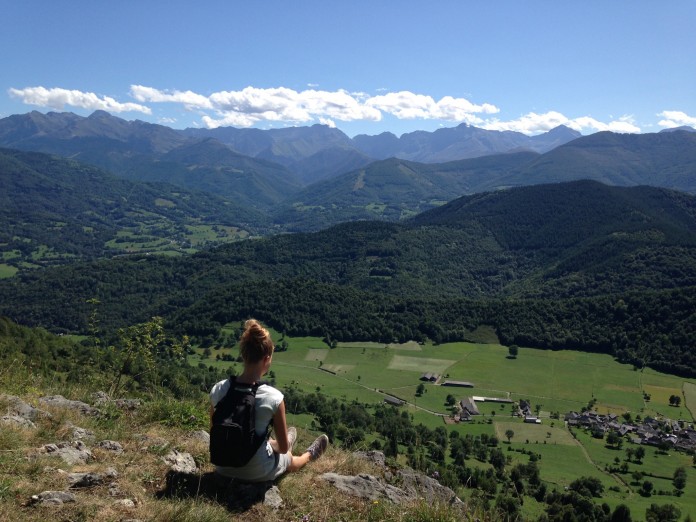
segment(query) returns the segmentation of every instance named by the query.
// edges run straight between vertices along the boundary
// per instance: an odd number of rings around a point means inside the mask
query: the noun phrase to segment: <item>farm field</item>
[[[661,416],[694,422],[692,412],[696,407],[696,383],[652,370],[635,371],[632,366],[618,363],[608,355],[566,351],[546,351],[520,347],[517,359],[508,359],[508,348],[497,344],[452,343],[435,346],[427,344],[340,343],[331,350],[319,338],[286,338],[288,349],[274,353],[272,371],[278,388],[293,385],[307,392],[319,391],[326,396],[369,404],[380,404],[388,394],[408,402],[403,406],[412,416],[414,423],[421,423],[432,429],[445,425],[443,417],[451,414],[445,400],[451,393],[457,400],[472,396],[528,400],[534,410],[538,409],[542,424],[526,424],[513,414],[510,403],[476,402],[481,415],[473,417],[472,421],[446,425],[448,430],[471,435],[495,435],[512,462],[526,462],[529,458],[521,451],[532,451],[540,455],[540,470],[542,481],[562,489],[579,476],[598,477],[606,487],[602,500],[613,508],[622,503],[628,504],[634,513],[643,513],[652,504],[672,503],[685,514],[696,513],[696,473],[691,456],[677,452],[661,453],[649,446],[642,463],[628,462],[628,473],[611,473],[607,468],[627,461],[625,449],[636,445],[626,442],[620,450],[609,448],[603,439],[595,439],[580,429],[572,434],[565,426],[563,415],[570,410],[579,411],[594,399],[595,409],[601,413]],[[189,361],[239,371],[241,364],[216,359],[224,354],[237,355],[237,347],[212,350],[205,358],[201,349]],[[678,466],[685,466],[688,474],[686,491],[680,498],[673,495],[672,476]],[[445,379],[472,382],[473,388],[442,386],[438,383],[424,383],[419,378],[426,372],[441,374],[440,383]],[[644,479],[654,483],[654,494],[643,498],[638,492]],[[527,516],[534,518],[538,506],[532,501],[523,509]],[[669,406],[669,396],[675,394],[683,398],[679,407]],[[291,420],[310,429],[310,415]],[[235,339],[235,325],[230,325],[222,332],[230,339]],[[646,476],[637,483],[631,476],[635,470]],[[509,443],[504,433],[508,430],[515,432]],[[271,332],[275,341],[280,344],[281,335]],[[422,383],[424,391],[419,397],[415,394]],[[471,461],[471,465],[489,465]]]

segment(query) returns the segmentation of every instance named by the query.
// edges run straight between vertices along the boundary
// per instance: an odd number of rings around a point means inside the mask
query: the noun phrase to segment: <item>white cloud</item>
[[[330,119],[322,118],[319,119],[320,124],[325,125],[326,125],[331,128],[336,128],[336,125],[334,121]]]
[[[585,132],[608,131],[624,133],[635,133],[640,132],[640,128],[636,126],[630,116],[625,116],[607,123],[601,122],[591,117],[580,117],[571,119],[556,111],[550,111],[542,114],[531,112],[515,120],[507,121],[489,120],[480,125],[483,129],[503,131],[515,131],[530,135],[546,132],[560,125],[564,125],[579,132]]]
[[[189,109],[201,108],[204,109],[211,109],[212,105],[207,97],[190,91],[163,91],[149,87],[138,85],[131,85],[130,89],[130,93],[132,97],[141,102],[147,102],[160,103],[165,102],[180,103]]]
[[[418,94],[407,91],[400,91],[372,97],[366,100],[366,105],[380,110],[401,119],[438,119],[459,122],[466,122],[471,124],[483,122],[476,114],[481,113],[491,114],[499,112],[498,108],[490,104],[476,105],[463,98],[454,98],[447,95],[437,102],[430,96]]]
[[[489,114],[499,112],[498,108],[490,104],[476,105],[465,99],[447,96],[436,102],[432,97],[405,91],[384,94],[372,97],[364,92],[351,93],[345,90],[328,91],[312,89],[297,91],[285,87],[265,88],[247,87],[238,91],[218,91],[207,97],[190,91],[162,91],[151,87],[131,85],[131,94],[137,101],[155,103],[179,103],[190,109],[211,110],[213,114],[205,114],[202,120],[207,127],[216,127],[226,125],[248,127],[262,121],[269,122],[304,123],[315,121],[380,121],[385,113],[401,119],[438,119],[476,124],[483,122],[476,114],[482,113]]]
[[[683,126],[689,126],[696,127],[696,117],[689,116],[685,113],[681,111],[663,111],[657,115],[665,119],[658,121],[659,125],[666,128],[671,128]]]
[[[10,88],[9,93],[12,97],[20,98],[26,104],[62,110],[67,106],[76,107],[93,110],[103,110],[116,113],[127,112],[140,112],[146,114],[151,114],[151,109],[143,105],[132,103],[121,103],[108,96],[99,96],[95,93],[55,88],[48,89],[41,86],[20,89]]]

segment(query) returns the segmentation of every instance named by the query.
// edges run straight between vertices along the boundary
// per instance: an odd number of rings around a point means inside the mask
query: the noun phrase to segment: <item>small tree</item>
[[[420,383],[417,388],[415,393],[416,397],[421,397],[425,391],[425,387],[423,383]]]
[[[505,432],[505,437],[507,438],[508,442],[509,444],[514,435],[514,431],[511,429],[507,429]]]
[[[681,397],[677,395],[671,395],[669,398],[669,402],[670,406],[677,407],[679,407],[681,402]]]
[[[637,463],[642,463],[642,460],[645,456],[645,449],[642,447],[638,447],[635,451],[634,453],[636,460]]]
[[[150,321],[118,330],[118,347],[111,346],[110,349],[113,354],[115,378],[109,392],[110,396],[115,396],[122,386],[122,380],[125,375],[130,375],[136,378],[152,374],[156,367],[156,360],[158,356],[180,357],[184,354],[189,343],[189,338],[185,336],[179,341],[167,337],[164,332],[162,317],[153,317]]]
[[[517,345],[513,344],[508,347],[509,357],[513,359],[517,357],[519,352],[519,348]]]
[[[650,497],[654,488],[654,486],[652,482],[647,480],[642,483],[641,487],[640,494],[645,497]]]
[[[680,496],[685,488],[687,480],[687,473],[684,467],[680,466],[675,470],[673,478],[673,485],[675,489],[678,496]]]

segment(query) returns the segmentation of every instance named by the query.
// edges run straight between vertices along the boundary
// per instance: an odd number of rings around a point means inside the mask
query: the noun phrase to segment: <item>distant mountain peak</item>
[[[671,128],[667,128],[660,131],[660,133],[673,132],[677,131],[696,132],[696,128],[689,126],[684,125],[684,126],[675,127]]]

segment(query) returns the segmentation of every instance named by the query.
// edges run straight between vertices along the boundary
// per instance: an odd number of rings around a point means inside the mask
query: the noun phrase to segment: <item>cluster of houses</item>
[[[665,418],[655,418],[648,416],[638,422],[619,422],[619,417],[612,413],[605,415],[592,411],[579,413],[572,411],[565,415],[565,421],[569,427],[582,427],[602,436],[609,432],[614,431],[623,437],[627,435],[631,441],[637,444],[672,447],[686,451],[696,451],[696,430],[693,425],[681,420],[677,421]]]

